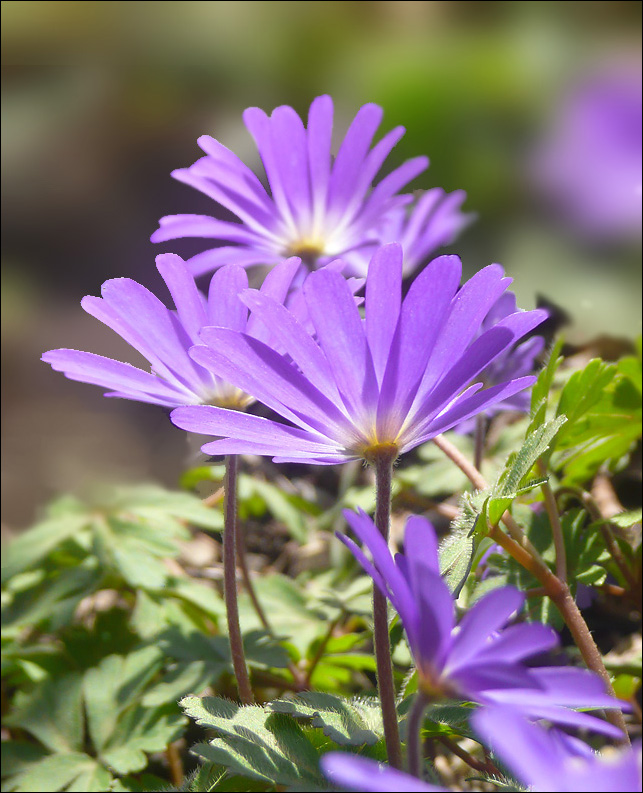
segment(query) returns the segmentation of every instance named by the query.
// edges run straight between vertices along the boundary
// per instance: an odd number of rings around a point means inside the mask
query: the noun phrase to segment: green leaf
[[[461,528],[452,531],[441,541],[439,549],[439,557],[440,571],[453,595],[457,599],[470,571],[476,547],[476,541],[470,530]]]
[[[378,701],[362,700],[347,700],[330,694],[319,692],[305,692],[290,700],[275,700],[268,704],[273,711],[291,715],[297,718],[309,720],[312,726],[321,729],[325,735],[339,745],[348,746],[374,745],[383,737],[383,729],[379,705]]]
[[[112,776],[104,769],[100,768],[94,760],[86,754],[77,752],[49,755],[34,763],[11,780],[11,788],[19,793],[30,793],[37,791],[44,793],[54,793],[61,790],[80,791],[108,791]],[[78,786],[73,782],[83,776],[83,782],[90,782],[93,786]]]
[[[519,451],[511,455],[492,490],[492,494],[487,505],[487,516],[491,525],[495,525],[517,495],[542,483],[542,479],[527,483],[525,482],[537,460],[544,455],[552,441],[566,421],[566,416],[558,416],[557,418],[541,425],[528,434]]]
[[[208,744],[198,744],[191,751],[209,762],[221,764],[235,774],[272,784],[289,786],[318,785],[323,783],[319,768],[319,754],[298,725],[286,716],[274,713],[269,715],[259,706],[239,706],[232,702],[213,697],[202,698],[188,697],[180,702],[186,713],[200,724],[215,731],[218,737]]]
[[[613,516],[608,521],[621,528],[629,528],[634,525],[641,522],[643,519],[643,512],[641,508],[633,510],[619,513]]]
[[[161,667],[162,657],[160,650],[156,647],[145,647],[126,656],[113,655],[106,658],[96,667],[87,671],[84,678],[83,686],[89,731],[94,745],[99,753],[112,741],[119,731],[119,720],[121,715],[137,698]]]
[[[12,540],[3,552],[2,581],[3,585],[12,577],[25,570],[32,568],[41,561],[55,548],[65,541],[82,531],[89,524],[87,515],[66,514],[61,516],[48,519],[24,532]]]
[[[16,698],[14,712],[7,717],[8,726],[19,727],[29,732],[48,748],[55,752],[72,752],[82,748],[83,740],[82,697],[82,676],[75,673],[52,679],[46,680],[30,692],[23,692]]]

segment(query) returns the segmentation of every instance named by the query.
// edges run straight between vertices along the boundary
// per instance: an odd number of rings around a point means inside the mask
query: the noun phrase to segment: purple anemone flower
[[[545,347],[545,340],[542,336],[534,335],[512,347],[508,348],[480,373],[480,380],[487,386],[492,386],[514,378],[522,377],[533,373],[536,368],[536,360]],[[506,292],[494,304],[480,326],[480,334],[492,328],[517,311],[516,298],[512,292]],[[530,391],[522,391],[487,408],[484,412],[489,418],[504,410],[528,412],[530,408]],[[462,434],[474,431],[476,421],[470,420],[457,425],[456,431]],[[546,318],[547,313],[543,312]]]
[[[246,270],[236,264],[223,267],[212,277],[207,299],[198,289],[184,261],[173,253],[157,257],[157,267],[169,290],[176,307],[175,312],[169,309],[145,287],[129,278],[117,278],[106,281],[101,288],[102,297],[85,296],[81,302],[83,309],[114,330],[150,363],[152,371],[145,371],[132,365],[91,353],[70,349],[56,349],[45,353],[41,359],[71,379],[101,386],[110,389],[105,395],[173,407],[180,405],[213,404],[241,408],[253,401],[250,396],[198,364],[188,354],[189,348],[199,342],[199,333],[205,325],[215,325],[245,332],[252,338],[268,339],[269,331],[257,316],[248,318],[247,310],[237,296],[249,286]],[[260,292],[279,303],[285,299],[294,276],[301,264],[299,259],[291,258],[272,270],[264,281]]]
[[[534,166],[535,179],[572,225],[586,236],[600,238],[640,237],[642,204],[641,176],[642,160],[642,109],[640,68],[633,70],[616,69],[587,79],[567,96],[547,140],[543,144]]]
[[[371,553],[372,563],[349,537],[339,535],[378,588],[390,601],[401,618],[418,672],[418,685],[431,699],[442,698],[469,700],[488,705],[505,704],[527,717],[547,720],[575,727],[587,727],[617,738],[622,734],[616,727],[587,713],[575,712],[572,708],[619,708],[624,704],[608,695],[600,678],[588,670],[566,667],[525,667],[525,659],[558,645],[558,636],[551,627],[537,623],[524,623],[504,627],[523,605],[525,595],[512,587],[497,588],[476,602],[456,625],[454,598],[440,574],[436,533],[425,518],[414,516],[408,519],[404,538],[405,554],[392,557],[386,542],[368,515],[347,510],[343,513],[351,528]]]
[[[641,791],[641,745],[623,750],[609,749],[602,754],[596,754],[583,744],[571,742],[568,737],[554,731],[547,731],[525,720],[508,708],[489,708],[478,711],[472,718],[474,729],[483,740],[521,782],[534,791],[570,793],[621,791]]]
[[[236,216],[240,222],[230,222],[203,215],[171,215],[161,219],[159,228],[152,236],[153,243],[187,237],[198,237],[225,242],[224,246],[204,251],[188,261],[194,275],[210,271],[223,264],[234,263],[246,266],[258,264],[271,265],[288,256],[299,256],[310,265],[323,264],[341,255],[358,272],[363,274],[368,258],[362,249],[379,241],[376,230],[385,213],[409,199],[397,193],[429,166],[427,157],[417,157],[406,162],[371,187],[387,156],[404,133],[404,127],[396,127],[370,148],[383,114],[382,108],[372,103],[361,107],[349,128],[333,161],[331,154],[333,104],[330,96],[320,96],[311,103],[306,127],[292,107],[278,106],[269,117],[260,108],[248,108],[243,115],[245,124],[256,143],[269,183],[269,193],[254,173],[232,152],[211,136],[202,136],[198,142],[205,155],[188,168],[175,170],[172,177],[195,188],[220,204]]]
[[[406,277],[428,261],[439,248],[451,244],[474,217],[473,213],[466,214],[461,211],[461,207],[466,198],[466,193],[461,189],[448,194],[440,188],[434,188],[423,193],[410,209],[404,206],[393,209],[386,215],[381,226],[380,238],[383,243],[392,242],[400,242],[404,252],[403,275]]]
[[[432,793],[449,793],[448,789],[426,783],[418,778],[371,759],[350,754],[345,752],[334,751],[324,754],[320,761],[321,770],[329,781],[335,785],[339,790],[348,791],[362,791],[366,793]]]
[[[396,243],[380,247],[369,264],[363,320],[345,277],[327,268],[310,273],[303,285],[303,297],[317,338],[313,338],[282,304],[251,289],[240,296],[252,313],[267,326],[285,354],[242,332],[220,328],[204,328],[200,338],[205,345],[190,350],[194,360],[274,410],[296,426],[209,406],[179,408],[172,413],[172,422],[185,430],[221,437],[202,447],[210,455],[245,453],[272,456],[278,461],[335,464],[357,459],[373,460],[380,453],[395,457],[434,437],[471,416],[533,384],[534,377],[522,377],[484,389],[475,379],[492,361],[544,319],[544,311],[516,312],[476,338],[482,320],[510,282],[499,265],[485,267],[459,289],[462,264],[457,256],[439,256],[418,275],[402,303],[402,248]]]

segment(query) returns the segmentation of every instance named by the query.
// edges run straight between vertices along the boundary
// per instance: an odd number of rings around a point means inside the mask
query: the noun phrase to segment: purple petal
[[[417,778],[370,759],[342,752],[329,752],[322,757],[320,763],[324,775],[341,790],[380,793],[442,793],[446,789],[427,784]]]
[[[313,100],[309,110],[307,130],[308,136],[308,156],[313,207],[314,222],[319,222],[323,216],[325,208],[330,174],[330,163],[333,117],[333,104],[330,96],[324,95]]]
[[[481,650],[487,647],[489,638],[492,634],[505,625],[509,618],[521,608],[525,598],[523,594],[513,587],[505,587],[495,590],[483,597],[469,609],[460,622],[458,631],[453,640],[448,668],[452,670],[458,669],[469,662]]]
[[[169,290],[175,305],[180,322],[193,343],[199,343],[199,331],[204,325],[208,324],[203,295],[199,291],[190,272],[185,263],[180,257],[173,254],[162,254],[156,257],[156,265]]]
[[[415,515],[408,518],[405,528],[404,545],[405,556],[407,560],[422,560],[423,564],[434,573],[439,574],[438,542],[435,530],[431,523],[425,518]]]
[[[300,118],[290,106],[279,106],[273,112],[271,118],[271,140],[273,153],[290,207],[298,227],[309,225],[311,218],[311,207],[306,130]]]
[[[384,374],[391,344],[398,320],[401,303],[402,266],[403,253],[399,244],[395,243],[379,247],[370,262],[366,287],[366,307],[365,330],[377,377],[380,384]]]
[[[399,320],[391,346],[381,388],[377,411],[377,432],[379,437],[395,438],[406,418],[425,370],[426,365],[461,276],[461,263],[457,256],[443,256],[436,259],[423,270],[413,282],[401,308]]]
[[[324,437],[331,433],[335,437],[346,438],[346,434],[350,429],[346,419],[333,404],[319,391],[285,358],[263,343],[244,334],[222,328],[205,328],[202,332],[202,339],[209,347],[196,346],[190,350],[190,354],[198,363],[252,396],[294,423],[307,429],[312,428]]]
[[[224,265],[234,264],[244,267],[255,265],[271,265],[276,264],[283,258],[279,253],[264,249],[225,246],[204,251],[190,258],[186,262],[192,274],[196,277],[214,270]]]
[[[179,384],[169,384],[161,378],[125,363],[91,353],[69,349],[57,349],[45,353],[41,359],[51,365],[53,369],[64,373],[67,378],[116,390],[122,397],[136,400],[149,401],[171,407],[199,402],[198,396]]]
[[[556,698],[557,704],[565,705],[571,707],[596,707],[617,709],[630,708],[627,704],[615,698],[608,694],[604,683],[600,677],[589,670],[570,667],[544,667],[532,669],[532,673],[549,695]]]
[[[187,237],[211,238],[252,245],[263,243],[262,237],[242,224],[219,220],[208,216],[191,214],[165,216],[159,220],[159,228],[152,234],[151,241],[155,243]]]
[[[244,269],[238,265],[226,265],[215,272],[210,281],[208,300],[208,308],[209,324],[218,327],[222,327],[241,332],[246,331],[247,317],[247,308],[239,298],[240,293],[248,287],[248,277]],[[196,341],[197,345],[200,339]]]
[[[473,699],[483,701],[500,690],[515,696],[516,700],[520,703],[520,697],[526,689],[532,688],[538,692],[537,684],[531,677],[528,670],[518,664],[492,662],[492,664],[481,665],[475,662],[471,665],[459,664],[457,669],[448,672],[449,678],[457,683],[462,694]]]
[[[513,625],[507,628],[486,647],[477,654],[477,659],[482,663],[487,663],[495,659],[511,662],[517,662],[536,654],[544,652],[558,646],[559,638],[557,634],[551,627],[537,623]]]
[[[319,347],[290,311],[282,305],[254,290],[247,290],[240,298],[252,312],[252,318],[260,319],[276,345],[290,355],[292,359],[312,385],[332,401],[339,401],[339,395],[327,360]]]
[[[365,410],[376,398],[376,384],[372,361],[367,345],[363,324],[350,289],[345,279],[338,273],[323,269],[312,273],[306,280],[303,290],[310,316],[316,330],[319,343],[331,367],[335,381],[345,404],[357,420],[363,417]]]
[[[364,209],[358,218],[363,227],[374,222],[383,209],[397,192],[428,167],[429,162],[427,157],[417,157],[407,161],[380,181],[367,199]]]
[[[318,454],[327,454],[335,451],[331,445],[320,442],[315,436],[297,428],[275,422],[271,420],[238,411],[205,405],[191,407],[178,408],[172,412],[171,417],[174,424],[184,430],[207,435],[227,437],[231,436],[234,440],[253,442],[274,450],[272,454],[293,450]]]
[[[430,568],[420,560],[412,559],[407,556],[409,566],[414,587],[413,594],[418,605],[420,616],[417,632],[419,645],[413,650],[419,665],[424,660],[433,665],[441,666],[450,646],[450,637],[454,626],[455,612],[453,597],[446,584],[439,574],[432,572]]]

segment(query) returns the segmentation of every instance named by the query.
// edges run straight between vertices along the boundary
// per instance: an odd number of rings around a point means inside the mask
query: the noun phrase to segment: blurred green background
[[[568,313],[567,339],[579,345],[604,336],[630,339],[640,331],[640,242],[627,239],[600,246],[573,233],[537,193],[530,175],[534,155],[567,91],[586,75],[614,63],[640,68],[640,2],[22,2],[2,2],[3,84],[2,124],[3,191],[2,317],[3,389],[2,473],[4,525],[12,529],[25,525],[52,494],[69,489],[79,491],[101,478],[122,481],[155,478],[172,485],[190,455],[183,433],[171,426],[163,409],[103,398],[98,388],[68,381],[38,360],[44,349],[72,346],[140,363],[123,342],[80,309],[80,297],[97,293],[107,277],[131,276],[164,294],[152,260],[162,250],[193,254],[204,247],[192,241],[154,247],[148,240],[160,215],[178,212],[213,212],[208,199],[169,178],[171,169],[191,164],[199,155],[195,138],[209,132],[257,168],[258,158],[240,119],[244,107],[290,104],[304,115],[313,96],[327,92],[335,98],[338,138],[360,105],[373,100],[386,109],[381,132],[401,123],[409,130],[387,163],[389,169],[411,155],[428,154],[432,165],[412,186],[467,190],[466,209],[479,217],[451,249],[461,254],[468,274],[493,261],[501,262],[515,279],[521,307],[532,308],[540,294]]]

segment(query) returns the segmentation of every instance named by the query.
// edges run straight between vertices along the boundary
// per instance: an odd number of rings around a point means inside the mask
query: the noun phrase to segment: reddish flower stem
[[[542,585],[547,595],[557,607],[570,631],[587,667],[602,677],[610,694],[616,696],[599,650],[566,582],[554,575],[526,537],[523,531],[507,511],[501,518],[511,535],[510,537],[496,525],[489,528],[488,535],[506,550],[517,562],[534,575]],[[465,474],[476,488],[485,489],[489,486],[481,473],[461,454],[457,448],[442,436],[437,436],[433,441]],[[629,743],[626,724],[620,710],[608,710],[605,715],[609,721],[624,732],[624,742]]]
[[[378,687],[382,711],[385,741],[389,764],[395,768],[402,769],[402,756],[396,706],[396,695],[393,674],[389,636],[387,599],[374,584],[373,594],[374,640]],[[391,505],[392,466],[394,459],[391,454],[380,454],[374,460],[376,480],[376,501],[375,524],[384,538],[388,543]]]
[[[225,457],[225,478],[223,552],[224,592],[232,663],[241,701],[245,706],[255,703],[246,664],[239,619],[236,574],[237,488],[238,459],[236,455],[230,455]]]

